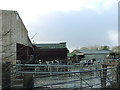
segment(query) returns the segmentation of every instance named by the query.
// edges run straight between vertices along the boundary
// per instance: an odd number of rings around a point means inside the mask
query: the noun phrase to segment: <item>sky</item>
[[[69,50],[72,50],[76,48],[80,48],[85,46],[100,45],[107,45],[111,47],[117,45],[118,43],[118,1],[120,0],[0,0],[0,9],[7,10],[13,10],[18,11],[18,12],[28,31],[29,36],[32,42],[36,43],[59,42],[67,42],[67,46]]]

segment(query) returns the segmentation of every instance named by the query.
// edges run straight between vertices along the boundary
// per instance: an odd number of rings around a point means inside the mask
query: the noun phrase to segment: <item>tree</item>
[[[111,48],[108,46],[104,46],[95,45],[91,46],[85,47],[80,48],[80,50],[109,50]]]
[[[97,45],[95,45],[87,47],[90,49],[88,50],[99,50],[101,46]]]
[[[88,50],[88,48],[87,47],[84,47],[80,48],[80,50]]]
[[[101,50],[109,50],[111,48],[108,46],[101,46]]]
[[[71,53],[75,54],[79,52],[79,51],[80,50],[76,49],[71,52]]]

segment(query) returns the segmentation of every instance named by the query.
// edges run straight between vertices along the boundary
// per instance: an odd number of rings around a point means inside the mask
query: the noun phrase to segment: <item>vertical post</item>
[[[102,67],[103,71],[102,71],[101,84],[101,88],[105,88],[106,86],[106,82],[107,70],[107,65],[103,64]]]
[[[76,89],[76,82],[74,81],[74,89]],[[75,72],[74,74],[74,79],[75,81]]]
[[[2,60],[0,60],[0,90],[2,90]]]
[[[35,75],[37,71],[37,66],[35,64]]]
[[[117,87],[120,88],[120,61],[118,61],[117,70]]]
[[[7,63],[3,63],[2,66],[2,88],[3,90],[6,89],[4,90],[9,89],[11,88],[11,70],[10,66],[11,68],[11,63],[9,62],[5,62]]]
[[[118,64],[118,69],[116,70],[118,70],[117,74],[118,76],[117,80],[118,86],[119,89],[120,85],[120,0],[118,3],[118,59],[119,57]]]
[[[80,72],[80,89],[82,90],[82,74]]]
[[[23,84],[23,88],[27,89],[25,88],[29,89],[33,89],[34,87],[34,85],[33,74],[28,73],[24,73]]]
[[[53,68],[54,67],[50,66],[50,78],[52,78],[52,75],[51,77],[53,69]]]

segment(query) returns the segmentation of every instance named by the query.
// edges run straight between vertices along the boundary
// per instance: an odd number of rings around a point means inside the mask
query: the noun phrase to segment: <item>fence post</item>
[[[80,86],[80,90],[82,90],[82,74],[80,72],[80,83],[81,81]]]
[[[23,84],[23,88],[33,89],[34,87],[34,85],[33,74],[28,73],[24,73]]]
[[[107,70],[107,65],[103,64],[102,67],[103,71],[102,71],[101,84],[101,88],[105,88],[106,86],[106,82]]]
[[[4,62],[6,63],[2,63],[2,88],[3,90],[6,89],[4,90],[9,89],[11,88],[11,70],[10,66],[11,68],[11,63],[9,62]]]
[[[120,88],[120,61],[118,61],[117,70],[117,87]]]
[[[0,90],[2,90],[2,60],[0,60]]]
[[[74,90],[76,89],[76,82],[74,82]],[[74,81],[75,79],[75,72],[74,74]]]

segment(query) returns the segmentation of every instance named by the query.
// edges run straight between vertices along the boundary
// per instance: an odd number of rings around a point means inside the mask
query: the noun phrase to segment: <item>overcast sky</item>
[[[0,9],[9,10],[17,10],[25,25],[28,30],[29,37],[31,38],[36,34],[32,41],[37,42],[57,42],[66,41],[67,43],[67,47],[71,50],[75,49],[76,48],[80,48],[84,46],[99,45],[108,45],[112,47],[113,46],[117,45],[118,23],[118,1],[120,0],[18,0],[0,0]]]

